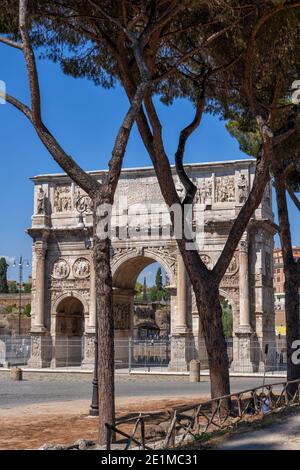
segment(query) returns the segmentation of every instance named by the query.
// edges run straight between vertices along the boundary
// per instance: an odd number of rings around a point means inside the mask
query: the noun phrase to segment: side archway
[[[83,356],[83,338],[85,327],[85,314],[88,313],[86,302],[82,299],[80,295],[73,295],[69,293],[65,293],[58,298],[53,306],[54,310],[54,322],[53,329],[55,329],[55,334],[54,355],[52,362],[56,367],[61,366],[79,366],[82,364]]]

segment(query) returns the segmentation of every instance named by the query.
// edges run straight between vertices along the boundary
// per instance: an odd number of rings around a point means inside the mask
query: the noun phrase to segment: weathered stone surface
[[[65,353],[71,365],[91,366],[93,359],[93,336],[95,332],[95,294],[92,256],[85,243],[92,230],[91,201],[66,175],[46,175],[34,177],[34,213],[32,219],[32,226],[28,231],[33,240],[32,334],[34,338],[32,352],[31,365],[48,366],[67,365],[67,360],[63,361],[62,340],[81,342],[81,346],[74,349],[66,348]],[[170,219],[152,167],[122,170],[112,214],[112,252],[111,265],[113,273],[116,338],[124,343],[117,354],[117,360],[128,365],[128,349],[126,342],[133,332],[133,304],[135,281],[140,272],[152,262],[159,262],[166,271],[169,281],[171,321],[171,341],[172,345],[170,370],[187,370],[189,361],[197,355],[198,346],[203,339],[194,294],[184,268],[174,237],[170,233]],[[244,366],[254,370],[259,367],[259,358],[250,356],[250,348],[254,344],[261,349],[265,343],[274,341],[275,335],[272,277],[273,273],[272,259],[274,230],[270,186],[265,192],[262,202],[255,213],[228,268],[220,287],[220,295],[227,299],[232,308],[233,316],[234,344],[232,369],[237,370]],[[233,222],[249,194],[255,171],[255,163],[252,159],[219,163],[195,164],[189,165],[188,172],[198,189],[193,210],[193,226],[196,231],[196,242],[203,261],[210,269],[214,266],[224,246]],[[175,185],[183,196],[184,190],[173,168]],[[93,174],[98,180],[102,180],[106,173],[100,171]],[[128,215],[128,224],[123,223],[125,201]],[[79,222],[79,211],[83,214],[86,231]],[[147,209],[138,210],[137,204],[148,204]],[[235,355],[243,352],[241,360]],[[125,233],[127,238],[119,238]],[[134,226],[129,222],[134,220]]]
[[[10,379],[16,381],[21,381],[23,379],[22,370],[21,368],[17,367],[12,367],[10,371]]]

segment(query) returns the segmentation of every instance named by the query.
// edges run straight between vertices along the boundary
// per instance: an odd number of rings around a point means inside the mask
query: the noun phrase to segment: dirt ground
[[[0,450],[10,450],[37,449],[45,443],[73,444],[77,440],[82,438],[96,440],[97,438],[97,418],[88,416],[89,402],[85,400],[46,403],[4,409],[0,409]],[[116,406],[117,417],[130,417],[134,413],[138,412],[149,413],[155,413],[156,417],[153,417],[152,423],[154,427],[157,422],[157,417],[159,413],[165,415],[175,407],[181,406],[190,403],[198,403],[199,399],[189,397],[188,399],[179,397],[159,400],[155,400],[146,397],[134,399],[132,396],[130,399],[117,399]],[[202,397],[201,401],[205,399]]]

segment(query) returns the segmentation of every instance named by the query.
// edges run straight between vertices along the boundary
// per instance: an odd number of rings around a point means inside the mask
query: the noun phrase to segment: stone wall
[[[4,306],[14,306],[14,305],[18,306],[19,304],[19,296],[18,292],[13,294],[0,294],[0,307]],[[31,303],[31,293],[22,293],[21,304],[23,308],[26,305]]]

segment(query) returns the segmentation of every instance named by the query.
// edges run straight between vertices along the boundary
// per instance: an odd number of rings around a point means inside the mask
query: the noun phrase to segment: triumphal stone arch
[[[92,220],[90,200],[65,174],[34,176],[34,213],[32,219],[32,226],[28,231],[33,241],[32,337],[31,365],[41,367],[65,365],[63,340],[73,338],[84,339],[68,353],[75,364],[90,366],[93,362],[95,326],[96,321],[94,272],[90,246]],[[196,356],[203,341],[194,295],[171,229],[168,209],[163,200],[153,168],[135,168],[122,170],[112,213],[112,242],[111,263],[114,291],[115,336],[117,341],[127,340],[132,336],[133,320],[133,303],[136,279],[144,268],[154,262],[159,262],[166,272],[171,301],[171,351],[170,370],[186,370],[190,359]],[[273,294],[273,238],[275,231],[272,209],[271,190],[269,185],[265,191],[263,200],[253,216],[240,242],[221,284],[220,293],[230,304],[233,312],[233,353],[232,370],[255,371],[260,367],[261,353],[265,343],[273,342],[275,337]],[[227,239],[230,228],[248,196],[254,176],[255,163],[252,159],[215,163],[191,164],[185,168],[198,189],[193,206],[189,212],[198,249],[205,264],[210,267],[214,265]],[[180,194],[184,195],[184,190],[173,168],[175,184]],[[105,175],[104,171],[91,172],[100,181]],[[118,349],[118,355],[127,355],[128,347]],[[80,212],[82,204],[86,210]]]

